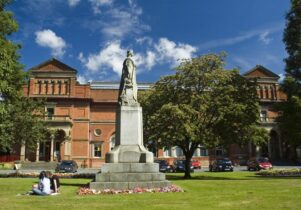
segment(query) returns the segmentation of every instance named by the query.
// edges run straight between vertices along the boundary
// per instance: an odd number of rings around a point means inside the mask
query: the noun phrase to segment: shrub
[[[264,171],[260,171],[256,173],[256,175],[265,176],[281,177],[286,176],[284,177],[297,176],[301,176],[301,169],[293,168],[295,169],[276,169]]]

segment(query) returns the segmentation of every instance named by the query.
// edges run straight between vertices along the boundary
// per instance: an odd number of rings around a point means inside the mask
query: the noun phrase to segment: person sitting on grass
[[[51,193],[53,194],[55,193],[59,193],[59,189],[60,185],[59,177],[57,175],[53,175],[50,171],[46,171],[46,175],[50,180],[50,185]]]
[[[47,178],[46,173],[45,171],[41,171],[39,177],[39,183],[34,185],[33,186],[33,190],[32,188],[33,195],[41,195],[43,196],[50,195],[51,191],[50,186],[50,180],[51,179]]]

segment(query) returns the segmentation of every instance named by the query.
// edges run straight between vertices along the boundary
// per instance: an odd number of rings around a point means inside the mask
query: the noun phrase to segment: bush
[[[4,170],[8,170],[13,169],[13,164],[11,163],[0,163],[0,169]]]
[[[301,176],[301,169],[293,168],[295,169],[277,169],[264,171],[260,171],[256,173],[256,175],[265,176],[282,177],[290,177]]]

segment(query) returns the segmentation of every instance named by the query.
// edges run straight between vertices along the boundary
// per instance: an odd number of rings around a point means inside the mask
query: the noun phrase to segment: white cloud
[[[90,30],[95,31],[99,31],[109,40],[119,39],[118,40],[127,38],[128,35],[132,36],[134,35],[141,34],[142,32],[150,30],[150,26],[145,24],[141,22],[140,17],[143,13],[142,9],[135,4],[134,1],[129,1],[129,5],[126,7],[115,4],[113,1],[109,1],[107,0],[99,4],[95,4],[101,2],[101,1],[90,0],[94,9],[96,13],[101,13],[97,9],[101,6],[107,6],[106,10],[102,10],[101,15],[101,20],[98,15],[93,19],[85,22],[84,26]]]
[[[80,52],[77,58],[79,59],[77,60],[79,60],[83,63],[87,62],[86,61],[86,58],[85,60],[84,56],[82,52]]]
[[[114,42],[108,43],[99,53],[95,54],[91,54],[86,58],[81,57],[81,59],[88,70],[92,72],[97,72],[101,71],[102,72],[108,70],[106,69],[110,69],[112,70],[116,73],[120,75],[121,75],[123,59],[125,58],[126,53],[126,49],[121,48],[120,43],[120,41],[116,41]]]
[[[193,57],[193,53],[195,53],[197,49],[189,44],[176,43],[165,38],[161,38],[159,41],[152,46],[152,49],[150,49],[145,52],[134,52],[134,58],[137,68],[137,72],[138,74],[147,70],[151,70],[155,65],[160,64],[170,64],[175,65],[179,63],[180,59],[189,58]],[[77,57],[86,68],[90,74],[100,74],[104,75],[111,71],[115,72],[117,75],[121,75],[122,69],[123,60],[125,59],[126,55],[127,48],[121,46],[121,42],[120,40],[108,43],[97,53],[90,54],[85,57],[81,51]]]
[[[164,62],[164,61],[169,60],[171,59],[174,66],[175,65],[179,63],[181,59],[188,59],[192,57],[193,57],[193,55],[197,50],[197,48],[193,46],[188,44],[178,43],[178,44],[165,38],[160,38],[159,42],[155,46],[155,48],[159,56],[159,59]]]
[[[47,47],[51,49],[52,53],[53,56],[57,56],[60,57],[64,55],[66,46],[66,43],[63,38],[60,37],[56,35],[53,31],[49,29],[44,29],[46,30],[37,31],[35,32],[36,38],[35,40],[37,44],[43,47]]]
[[[279,78],[280,77],[278,82],[283,82],[285,78],[285,74],[283,73],[278,74]]]
[[[100,8],[104,6],[109,6],[113,4],[114,0],[89,0],[91,3],[92,9],[94,14],[99,14],[101,13],[101,9]]]
[[[232,58],[233,62],[230,62],[236,67],[238,67],[243,70],[248,70],[254,67],[254,64],[250,62],[243,57],[233,55],[229,57]]]
[[[265,44],[268,45],[272,40],[273,39],[268,37],[270,34],[270,32],[266,31],[260,34],[259,35],[259,40]]]
[[[221,47],[225,46],[232,45],[242,42],[255,37],[259,36],[259,39],[267,44],[272,40],[268,38],[267,39],[267,35],[277,32],[281,31],[283,30],[283,26],[282,24],[278,24],[278,25],[265,29],[253,30],[247,31],[239,35],[232,37],[219,39],[206,42],[200,45],[200,49],[203,50],[209,49],[212,48]]]
[[[87,84],[88,80],[85,76],[81,75],[78,75],[77,77],[77,81],[81,84]]]
[[[136,42],[141,45],[145,43],[148,45],[152,45],[153,43],[153,39],[150,37],[144,36],[146,37],[142,37],[136,38]]]
[[[79,5],[77,4],[81,1],[79,0],[68,0],[68,3],[70,7],[75,7],[73,6]]]

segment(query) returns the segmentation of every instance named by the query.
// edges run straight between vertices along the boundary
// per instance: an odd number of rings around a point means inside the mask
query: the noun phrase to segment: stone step
[[[168,181],[167,180],[163,181],[154,181],[136,182],[91,182],[90,184],[90,188],[93,189],[100,190],[109,189],[122,190],[129,189],[133,189],[137,187],[144,188],[158,188],[170,186],[172,184]]]
[[[105,163],[101,168],[102,173],[122,173],[120,172],[127,173],[142,173],[140,172],[147,173],[155,173],[159,171],[159,164],[155,163]]]
[[[96,182],[134,182],[153,181],[164,181],[165,179],[165,174],[157,172],[158,173],[102,173],[96,174],[95,179]]]

